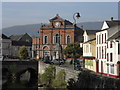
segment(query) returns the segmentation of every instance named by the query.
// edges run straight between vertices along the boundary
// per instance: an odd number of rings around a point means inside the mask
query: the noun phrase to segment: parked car
[[[75,63],[75,70],[82,70],[80,60],[76,60]]]
[[[64,62],[64,59],[55,59],[51,61],[51,64],[61,64],[59,65],[64,64],[65,60]]]
[[[0,61],[3,61],[4,59],[4,57],[2,56],[0,56]]]

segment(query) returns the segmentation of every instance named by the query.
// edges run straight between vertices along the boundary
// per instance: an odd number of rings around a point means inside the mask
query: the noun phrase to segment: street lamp
[[[78,20],[80,17],[80,16],[79,12],[77,12],[73,14],[74,24],[75,25],[76,25],[76,21],[75,16]]]
[[[79,12],[77,12],[73,14],[74,26],[75,31],[76,29],[76,18],[79,19],[80,17],[80,16]],[[76,59],[75,52],[76,54],[75,46],[75,42],[74,44],[74,49],[73,53],[74,61],[74,71],[75,69],[75,63]],[[75,40],[74,39],[74,41],[75,41]]]

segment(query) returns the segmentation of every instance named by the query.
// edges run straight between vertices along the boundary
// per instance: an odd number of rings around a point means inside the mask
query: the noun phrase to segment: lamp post
[[[74,26],[75,31],[76,29],[76,18],[79,19],[80,17],[80,16],[79,12],[77,12],[73,14]],[[74,61],[74,71],[75,69],[75,63],[76,59],[75,52],[76,54],[75,46],[75,42],[73,45],[74,49],[73,53]],[[75,37],[73,38],[75,39]],[[75,41],[76,40],[74,40],[74,41]]]
[[[59,37],[58,41],[59,39],[59,43],[58,47],[59,45],[58,52],[59,58],[58,56],[59,60],[59,67],[60,65],[60,58],[61,54],[60,56],[61,52],[61,48],[59,47],[61,47],[60,42],[60,25],[59,28],[59,36],[57,37]]]

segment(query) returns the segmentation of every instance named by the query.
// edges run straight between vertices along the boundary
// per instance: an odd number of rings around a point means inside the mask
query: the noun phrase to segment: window
[[[110,60],[112,63],[113,59],[113,55],[114,54],[110,53]]]
[[[109,64],[107,64],[107,72],[109,75]]]
[[[106,45],[105,47],[105,60],[106,58]]]
[[[99,59],[101,59],[101,47],[99,47]]]
[[[71,43],[70,42],[70,36],[68,34],[67,39],[67,44]]]
[[[120,54],[120,42],[118,45],[118,54]]]
[[[114,74],[114,65],[115,64],[111,65],[111,73]]]
[[[48,44],[48,36],[44,36],[44,44]]]
[[[107,53],[107,61],[109,61],[109,53]]]
[[[102,60],[103,58],[103,54],[104,50],[103,49],[103,45],[102,48]]]
[[[97,36],[97,45],[98,43],[98,34]]]
[[[39,45],[36,45],[36,49],[39,49]]]
[[[59,44],[60,42],[60,38],[59,34],[56,34],[54,37],[54,42],[55,44]]]
[[[103,42],[103,33],[102,35],[102,44]]]
[[[105,34],[105,44],[106,42],[106,32]]]
[[[98,57],[98,46],[97,48],[97,59]]]
[[[99,34],[99,45],[101,43],[100,40],[100,39],[101,38]]]
[[[107,43],[107,49],[108,47],[108,41]]]
[[[112,41],[110,41],[110,48],[112,48]]]

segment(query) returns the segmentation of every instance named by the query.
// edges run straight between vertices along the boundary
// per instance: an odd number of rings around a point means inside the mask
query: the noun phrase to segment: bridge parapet
[[[61,67],[56,65],[54,65],[56,68],[56,75],[59,71],[64,69],[66,74],[66,81],[67,81],[71,78],[73,78],[76,82],[78,78],[78,74],[82,71],[71,70],[70,68]],[[40,61],[38,64],[39,64],[38,67],[38,74],[43,74],[45,72],[45,68],[49,66],[49,64],[46,64]]]

